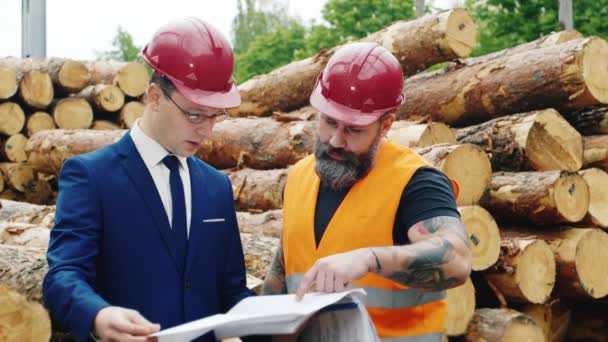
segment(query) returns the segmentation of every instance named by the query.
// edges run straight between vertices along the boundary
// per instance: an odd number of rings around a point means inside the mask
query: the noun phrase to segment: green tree
[[[103,60],[133,61],[143,63],[143,59],[140,54],[141,47],[136,46],[131,35],[119,26],[116,36],[113,38],[112,43],[113,50],[105,52],[95,52],[97,58]]]
[[[478,28],[478,46],[472,55],[481,55],[534,40],[551,32],[561,30],[558,20],[559,0],[466,0],[466,6],[473,16]],[[576,0],[574,4],[574,28],[586,36],[593,35],[608,36],[608,22],[604,19],[608,12],[608,0]]]
[[[278,2],[273,0],[237,0],[237,14],[233,20],[231,31],[235,54],[241,53],[246,51],[255,38],[271,31],[277,26],[287,26],[290,20],[287,14],[287,5],[282,1]]]

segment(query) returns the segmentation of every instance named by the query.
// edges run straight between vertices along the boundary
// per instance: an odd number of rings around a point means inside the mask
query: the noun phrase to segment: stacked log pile
[[[473,341],[604,341],[608,339],[608,243],[608,43],[597,37],[585,37],[574,31],[557,32],[513,48],[479,57],[464,59],[475,46],[475,25],[466,11],[457,9],[407,22],[398,22],[362,40],[382,43],[399,59],[405,74],[405,103],[397,110],[398,117],[387,138],[414,150],[460,185],[460,194],[456,202],[471,242],[473,274],[463,286],[448,291],[448,312],[445,332],[451,339]],[[45,84],[45,78],[24,67],[9,69],[0,67],[0,81],[14,70],[18,84],[13,87],[0,84],[0,94],[10,94],[0,106],[0,117],[16,117],[5,124],[0,120],[4,158],[12,163],[0,163],[0,186],[4,186],[3,198],[47,204],[43,206],[0,200],[0,254],[21,253],[18,260],[35,260],[45,248],[54,213],[52,194],[57,191],[55,178],[67,158],[95,150],[115,142],[127,132],[129,116],[97,116],[102,112],[111,112],[142,104],[126,103],[121,107],[111,99],[129,94],[137,82],[115,80],[117,67],[105,66],[111,71],[87,62],[89,88],[80,88],[58,102],[55,96],[30,103],[24,99],[34,90],[20,90],[23,84]],[[254,78],[240,85],[243,105],[230,111],[231,117],[216,124],[213,136],[200,147],[197,156],[231,177],[248,274],[263,279],[279,243],[282,227],[282,191],[291,166],[314,151],[316,111],[307,102],[317,76],[336,48]],[[0,283],[25,303],[39,303],[29,278],[15,275],[16,267],[0,265]],[[87,127],[62,127],[57,123],[71,116],[53,112],[67,102],[89,116],[67,122],[87,122]],[[74,84],[57,86],[56,66],[46,68],[54,92],[67,94]],[[53,109],[52,117],[28,110],[48,100],[45,110]],[[429,65],[449,61],[447,68],[425,73]],[[581,316],[588,304],[605,316]],[[24,82],[22,69],[34,75]],[[28,64],[22,61],[12,61],[15,65]],[[102,132],[91,128],[111,128]],[[87,117],[105,119],[93,122]]]

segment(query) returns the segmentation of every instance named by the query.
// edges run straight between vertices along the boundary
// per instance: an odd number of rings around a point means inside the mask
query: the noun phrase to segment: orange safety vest
[[[284,197],[283,234],[283,247],[285,262],[287,290],[291,293],[296,291],[301,278],[320,258],[365,247],[393,245],[393,228],[397,210],[404,189],[417,169],[430,164],[411,150],[388,141],[381,146],[373,168],[367,176],[353,185],[329,223],[317,249],[314,234],[314,218],[320,180],[316,173],[314,155],[306,157],[293,166],[287,180]],[[365,304],[380,337],[387,341],[441,341],[445,323],[446,311],[445,291],[437,292],[421,292],[373,273],[369,273],[362,278],[352,283],[352,287],[359,287],[365,289],[367,296]]]

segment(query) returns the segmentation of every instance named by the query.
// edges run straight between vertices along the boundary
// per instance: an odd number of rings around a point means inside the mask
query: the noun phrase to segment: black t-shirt
[[[407,232],[409,228],[418,222],[438,216],[460,217],[455,200],[450,180],[439,170],[429,167],[423,167],[417,170],[404,190],[400,201],[393,228],[393,238],[395,246],[409,243]],[[326,185],[321,183],[319,190],[315,212],[315,239],[318,246],[328,224],[349,190],[334,191]]]

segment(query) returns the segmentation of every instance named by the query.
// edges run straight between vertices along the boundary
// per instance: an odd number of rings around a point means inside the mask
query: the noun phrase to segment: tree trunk
[[[17,92],[19,83],[21,77],[21,73],[18,73],[14,68],[6,67],[0,67],[0,100],[5,100],[9,99],[14,96]]]
[[[139,101],[132,101],[125,104],[120,111],[119,115],[119,119],[122,127],[127,128],[132,128],[135,121],[143,115],[145,109],[145,105]]]
[[[15,68],[25,73],[32,71],[39,71],[48,73],[54,85],[60,90],[65,93],[74,93],[79,91],[88,85],[91,75],[89,71],[83,63],[78,61],[60,58],[17,58],[9,57],[0,59],[0,66]]]
[[[33,167],[29,165],[20,163],[0,163],[0,169],[4,176],[5,186],[9,187],[22,193],[26,192],[35,182],[35,172]]]
[[[477,205],[465,206],[458,208],[460,213],[461,219],[469,237],[472,254],[472,269],[475,271],[485,270],[496,263],[499,256],[501,241],[499,229],[494,219],[489,212]]]
[[[254,235],[261,235],[269,237],[279,238],[281,236],[282,228],[282,210],[271,210],[258,214],[246,212],[237,212],[237,219],[239,224],[239,228],[242,233],[246,233]]]
[[[250,234],[244,233],[240,233],[244,252],[247,273],[264,280],[267,271],[273,259],[277,249],[279,246],[279,239],[275,238]]]
[[[90,84],[112,84],[118,86],[125,95],[132,97],[139,97],[144,93],[149,81],[149,76],[143,64],[133,62],[103,61],[87,62],[86,64],[91,72],[91,77]]]
[[[406,100],[397,112],[397,116],[403,119],[429,115],[433,120],[459,126],[486,121],[499,116],[553,107],[561,111],[571,111],[602,103],[608,103],[608,43],[601,38],[593,37],[571,41],[557,45],[533,50],[445,72],[405,79],[403,92]]]
[[[54,226],[55,206],[37,205],[23,202],[19,202],[7,200],[0,200],[0,221],[6,222],[23,223],[31,224],[39,226],[43,226],[50,229]]]
[[[0,104],[0,134],[9,135],[9,136],[17,134],[22,131],[25,123],[25,116],[24,112],[19,104],[12,102],[5,102]]]
[[[590,227],[598,227],[608,229],[608,175],[605,171],[595,168],[579,171],[579,173],[587,183],[589,187],[590,197],[588,213],[582,223],[582,224]]]
[[[608,135],[599,135],[597,136],[593,136],[583,137],[584,154],[583,155],[583,167],[587,168],[592,167],[596,167],[608,172]]]
[[[30,247],[47,248],[48,246],[50,235],[50,230],[46,227],[32,224],[8,222],[0,222],[0,244],[4,245],[23,246]]]
[[[565,121],[558,112],[552,109],[547,109],[538,111],[513,115],[495,119],[478,125],[457,130],[457,142],[475,144],[481,147],[492,156],[492,167],[494,171],[512,171],[535,170],[542,171],[555,170],[576,171],[581,168],[583,156],[583,145],[581,135]]]
[[[59,130],[54,130],[44,131],[37,133],[29,139],[26,148],[26,153],[28,156],[28,163],[34,167],[38,171],[53,174],[58,174],[64,161],[73,156],[93,151],[118,141],[126,132],[126,130],[105,131],[83,130]]]
[[[556,262],[552,251],[545,241],[510,235],[502,231],[501,254],[499,260],[495,265],[484,272],[486,278],[496,290],[510,302],[541,304],[548,300],[555,285],[556,277]]]
[[[243,169],[238,171],[228,172],[227,173],[231,180],[234,194],[236,209],[243,211],[251,210],[258,211],[264,211],[282,208],[283,190],[287,179],[288,169],[263,170]]]
[[[26,296],[27,300],[32,300],[40,303],[42,299],[42,282],[47,270],[47,264],[45,256],[46,248],[40,248],[17,246],[9,246],[0,244],[0,286],[4,286],[13,289]]]
[[[22,100],[28,105],[33,108],[42,109],[46,109],[51,103],[54,97],[54,90],[52,80],[48,73],[37,71],[25,72],[20,81],[19,88],[19,94]]]
[[[443,171],[447,176],[459,183],[460,193],[457,199],[457,205],[471,205],[479,203],[483,196],[486,192],[491,181],[492,171],[489,158],[483,150],[477,146],[469,144],[455,145],[447,145],[442,144],[428,147],[415,149],[418,153],[437,168]]]
[[[98,112],[115,112],[122,108],[125,102],[124,93],[117,87],[112,85],[102,84],[95,85],[92,85],[85,88],[78,94],[75,96],[77,97],[86,99]]]
[[[0,339],[3,341],[48,341],[51,337],[51,321],[48,313],[41,303],[29,301],[23,295],[12,289],[0,286]]]
[[[54,120],[58,127],[64,129],[85,129],[91,126],[93,119],[93,111],[91,106],[85,99],[77,98],[65,98],[57,101],[52,112],[53,114]]]
[[[20,134],[16,134],[11,136],[5,140],[1,144],[0,159],[10,162],[24,162],[27,158],[25,152],[25,146],[28,139],[24,135]]]
[[[93,130],[120,130],[121,128],[119,125],[111,121],[107,120],[95,120],[91,128]]]
[[[57,128],[54,121],[53,117],[48,113],[39,111],[34,113],[27,118],[26,129],[27,127],[28,136],[32,137],[31,136],[40,131],[45,130],[55,129]]]
[[[314,143],[313,122],[291,122],[283,123],[267,118],[260,118],[250,119],[240,118],[231,120],[225,120],[216,124],[211,139],[205,140],[196,154],[199,158],[220,169],[239,167],[248,167],[256,169],[264,169],[283,168],[296,162],[312,152]]]
[[[474,314],[476,302],[475,297],[475,289],[470,277],[466,281],[463,285],[453,288],[447,290],[447,314],[445,328],[445,333],[449,336],[459,336],[466,333],[467,327]]]
[[[48,180],[39,177],[33,180],[25,189],[24,196],[25,201],[34,204],[42,205],[46,205],[54,203],[56,197],[50,184]]]
[[[569,113],[565,113],[564,117],[569,121],[571,125],[584,135],[595,135],[608,134],[608,106],[604,105],[599,105]]]
[[[543,172],[525,172],[515,173],[499,172],[493,174],[489,202],[484,206],[499,222],[530,222],[540,225],[547,225],[564,222],[578,222],[584,218],[589,208],[589,188],[582,176],[558,171],[547,171]]]
[[[526,305],[522,311],[525,314],[531,317],[542,328],[546,342],[561,342],[565,339],[571,319],[571,311],[560,299],[556,299],[544,304],[534,304]]]
[[[453,131],[446,125],[442,123],[436,122],[425,124],[418,124],[406,121],[395,121],[387,135],[389,139],[405,147],[425,147],[433,145],[445,143],[450,144],[456,144],[456,137]]]
[[[405,75],[408,76],[437,63],[468,55],[475,46],[476,40],[475,25],[469,14],[464,9],[455,9],[449,11],[427,16],[411,21],[399,21],[361,40],[381,44],[397,57],[402,66]],[[267,74],[257,76],[240,85],[239,88],[243,102],[239,107],[230,111],[231,116],[267,116],[278,110],[286,112],[306,105],[316,82],[318,76],[338,47],[320,52],[315,56],[288,64]]]
[[[469,325],[465,339],[472,342],[485,341],[518,342],[524,341],[529,342],[544,342],[544,337],[541,327],[530,317],[520,312],[510,309],[477,309],[474,316]]]

